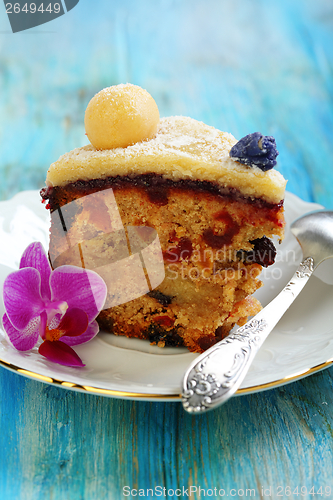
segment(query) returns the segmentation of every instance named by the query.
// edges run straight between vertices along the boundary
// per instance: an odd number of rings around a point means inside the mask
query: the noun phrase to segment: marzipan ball
[[[159,122],[159,113],[158,108],[154,100],[147,91],[138,86],[130,84],[122,84],[110,87],[104,89],[95,95],[88,104],[85,115],[85,126],[87,135],[91,143],[96,149],[100,150],[116,148],[120,147],[125,148],[138,142],[151,139],[156,135],[157,129]]]

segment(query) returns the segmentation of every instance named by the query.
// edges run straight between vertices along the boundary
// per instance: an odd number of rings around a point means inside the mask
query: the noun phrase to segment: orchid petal
[[[61,337],[61,341],[71,346],[80,344],[85,343],[89,341],[95,337],[99,331],[99,326],[97,322],[98,321],[92,321],[88,326],[85,332],[79,336],[63,336]]]
[[[47,323],[47,313],[44,311],[43,311],[40,316],[40,322],[39,329],[39,333],[42,339],[45,339],[45,335]]]
[[[71,347],[60,341],[51,341],[45,340],[40,346],[38,352],[49,360],[66,366],[72,366],[76,367],[81,366],[85,366],[79,357],[76,353]]]
[[[88,316],[89,323],[94,320],[103,307],[106,298],[107,288],[103,280],[98,274],[93,271],[67,265],[58,267],[51,275],[50,283],[52,295],[52,300],[65,300],[70,308],[79,308],[85,311]]]
[[[40,242],[34,242],[27,247],[23,254],[21,258],[20,265],[20,269],[28,267],[31,267],[35,269],[40,273],[41,279],[41,295],[44,300],[50,300],[51,296],[51,292],[49,282],[51,274],[51,267],[44,249]]]
[[[32,349],[36,344],[38,340],[39,336],[39,330],[40,318],[38,317],[32,319],[24,330],[17,330],[11,323],[7,315],[5,314],[2,319],[4,328],[12,345],[18,350],[22,351],[26,351]]]
[[[64,331],[66,336],[79,336],[83,334],[87,330],[88,324],[88,317],[86,313],[81,309],[77,308],[72,309],[67,311],[58,326],[57,329],[61,331]]]
[[[4,282],[3,291],[3,298],[6,312],[10,321],[15,328],[19,330],[24,330],[33,318],[39,317],[44,308],[44,305],[40,293],[40,287],[41,281],[39,272],[35,269],[31,268],[23,268],[8,275]]]

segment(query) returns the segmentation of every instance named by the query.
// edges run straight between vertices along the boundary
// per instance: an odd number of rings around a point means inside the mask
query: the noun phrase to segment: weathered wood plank
[[[124,486],[146,489],[159,486],[171,489],[193,486],[223,489],[254,489],[258,497],[262,487],[275,489],[280,485],[295,487],[305,486],[309,489],[330,486],[333,475],[332,454],[332,375],[332,369],[292,384],[266,392],[235,398],[219,409],[204,416],[192,417],[184,413],[179,403],[152,403],[123,401],[76,393],[25,379],[1,369],[1,446],[0,493],[12,493],[12,498],[29,499],[57,498],[61,499],[100,498],[121,498],[120,493]]]
[[[332,208],[333,59],[332,4],[329,0],[268,0],[205,0],[137,0],[86,2],[82,0],[72,11],[46,27],[12,35],[1,4],[0,14],[0,199],[5,199],[22,190],[43,187],[47,166],[66,151],[86,143],[83,124],[84,110],[92,95],[106,85],[129,81],[147,88],[156,99],[162,115],[181,114],[192,116],[240,137],[257,129],[278,139],[280,171],[289,179],[288,189],[303,198]],[[195,485],[202,488],[255,489],[257,497],[264,497],[260,489],[272,487],[272,498],[277,498],[277,486],[306,487],[308,493],[303,498],[314,500],[309,489],[333,486],[332,391],[333,368],[287,386],[262,393],[236,398],[220,409],[205,416],[193,418],[183,413],[179,404],[120,401],[76,393],[25,379],[0,368],[0,498],[15,500],[120,499],[124,485],[145,489],[157,486],[173,489]]]

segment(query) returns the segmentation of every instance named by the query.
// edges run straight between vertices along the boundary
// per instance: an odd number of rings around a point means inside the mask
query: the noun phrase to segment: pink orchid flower
[[[94,272],[73,266],[61,266],[52,271],[46,254],[41,244],[37,242],[29,245],[22,256],[19,270],[12,273],[6,278],[3,288],[3,298],[6,312],[3,317],[3,326],[12,345],[20,351],[26,351],[32,349],[38,342],[39,336],[44,340],[39,349],[39,353],[54,362],[69,366],[85,366],[71,346],[87,342],[97,335],[99,327],[95,319],[103,307],[106,298],[107,288],[101,277]]]

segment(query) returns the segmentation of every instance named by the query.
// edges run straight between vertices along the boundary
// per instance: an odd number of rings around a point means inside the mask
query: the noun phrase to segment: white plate
[[[37,353],[37,348],[25,353],[17,351],[9,344],[4,333],[0,327],[0,362],[4,367],[26,376],[70,389],[108,396],[133,399],[170,401],[179,399],[181,379],[188,365],[197,356],[182,348],[160,348],[150,345],[148,341],[118,337],[102,332],[90,342],[75,348],[85,364],[85,368],[71,368],[51,363]],[[300,296],[285,315],[263,345],[237,394],[251,393],[287,383],[329,366],[333,361],[333,287],[314,276]],[[41,241],[44,247],[48,248],[49,214],[41,203],[38,190],[18,193],[12,200],[0,202],[0,291],[6,275],[18,266],[21,255],[28,244],[33,241]],[[299,246],[289,230],[290,223],[304,213],[323,207],[305,202],[287,192],[285,204],[287,225],[285,241],[278,247],[277,263],[262,272],[263,287],[255,294],[264,306],[283,288],[292,275],[301,259]],[[323,273],[325,280],[332,283],[332,260]],[[1,318],[4,311],[2,300],[0,306]]]

